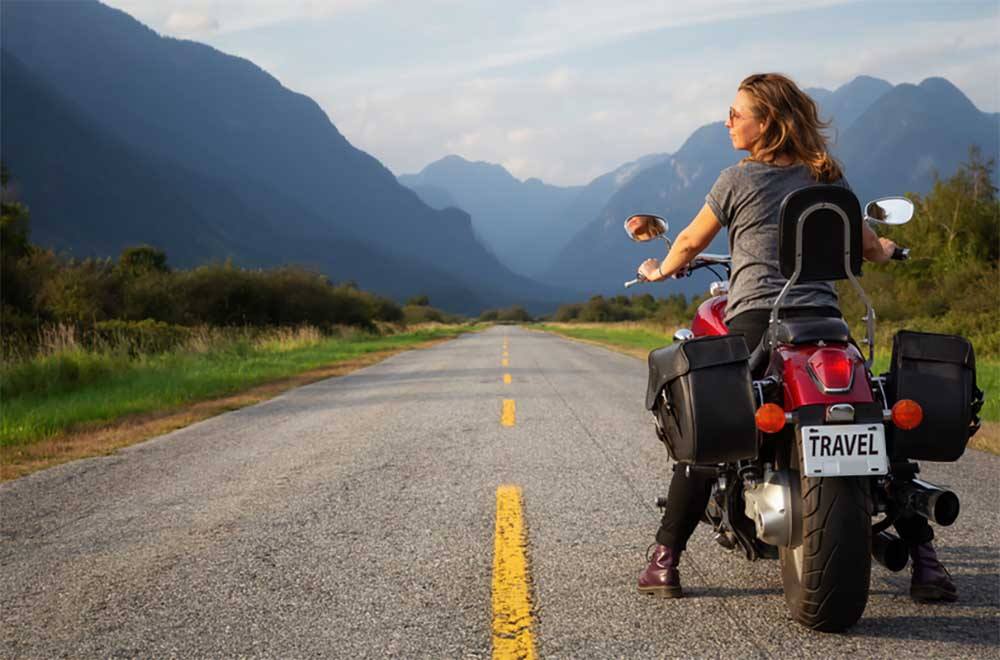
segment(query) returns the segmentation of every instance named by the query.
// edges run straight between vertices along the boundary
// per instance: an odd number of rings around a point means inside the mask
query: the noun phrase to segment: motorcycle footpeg
[[[729,550],[735,549],[737,545],[736,539],[732,535],[731,533],[724,531],[719,531],[714,536],[715,541],[721,546]]]

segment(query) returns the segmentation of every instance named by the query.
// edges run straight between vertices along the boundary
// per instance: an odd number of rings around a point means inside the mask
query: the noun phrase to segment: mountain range
[[[547,268],[525,271],[549,283],[582,288],[591,293],[617,294],[643,258],[663,255],[663,243],[638,245],[627,240],[621,224],[628,215],[638,212],[656,213],[669,219],[673,236],[696,214],[720,171],[740,160],[746,153],[734,151],[722,121],[697,128],[676,153],[652,155],[622,166],[581,188],[562,189],[577,191],[568,204],[557,210],[532,214],[541,219],[518,234],[525,240],[511,250],[500,243],[491,243],[490,234],[479,227],[484,223],[497,223],[495,216],[471,191],[483,186],[468,181],[487,169],[495,173],[499,166],[485,163],[472,164],[455,156],[448,156],[450,178],[441,174],[430,176],[434,163],[418,175],[399,177],[407,185],[428,184],[472,215],[473,226],[502,261],[514,267],[528,243],[538,259],[549,254]],[[814,87],[807,90],[817,103],[822,117],[828,120],[832,151],[844,166],[848,181],[861,200],[910,192],[928,193],[936,176],[950,177],[969,156],[969,147],[978,146],[986,159],[1000,160],[1000,121],[997,114],[980,112],[958,88],[943,78],[929,78],[918,85],[896,84],[868,76],[860,76],[833,91]],[[708,273],[670,284],[670,291],[690,294],[704,292]],[[728,250],[724,231],[710,248],[721,253]],[[504,196],[490,195],[489,208],[507,208]],[[539,236],[562,238],[563,246],[551,240],[541,250]],[[512,198],[520,193],[508,183],[505,189]]]
[[[520,303],[539,312],[575,293],[547,287],[509,271],[475,237],[468,214],[458,209],[432,210],[373,157],[351,146],[312,99],[287,89],[253,63],[195,42],[162,37],[124,13],[91,0],[63,3],[6,1],[0,6],[4,28],[2,98],[3,158],[32,214],[33,241],[81,256],[115,256],[124,246],[147,241],[165,249],[176,266],[230,257],[247,267],[299,262],[398,299],[425,292],[437,306],[473,314],[484,307]]]
[[[699,127],[677,152],[651,154],[626,163],[582,186],[552,186],[537,179],[519,180],[498,165],[448,156],[414,174],[397,177],[370,155],[352,146],[313,100],[288,88],[251,62],[195,42],[162,37],[123,12],[91,0],[64,3],[5,0],[0,6],[3,34],[0,91],[0,149],[19,195],[32,211],[32,241],[78,256],[115,256],[126,246],[149,242],[166,250],[172,265],[185,266],[229,258],[251,268],[297,262],[400,300],[422,292],[444,309],[468,313],[518,303],[537,313],[593,293],[619,293],[641,259],[663,253],[663,246],[631,244],[620,227],[625,216],[643,210],[668,217],[674,235],[694,215],[719,171],[739,159],[721,122]],[[936,173],[947,177],[967,158],[970,145],[979,145],[986,158],[998,158],[998,115],[979,111],[959,89],[941,77],[899,86],[864,75],[835,90],[811,89],[825,116],[832,118],[833,147],[860,198],[930,190]],[[701,292],[705,284],[697,280],[676,282],[670,292]],[[714,249],[726,249],[722,235]]]

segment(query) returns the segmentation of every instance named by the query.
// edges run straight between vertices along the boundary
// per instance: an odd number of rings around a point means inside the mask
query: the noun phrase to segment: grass
[[[533,326],[538,329],[557,333],[573,338],[597,343],[624,350],[624,352],[644,358],[648,352],[672,342],[673,329],[650,323],[624,322],[622,323],[554,323],[540,324]]]
[[[71,347],[51,355],[13,365],[5,365],[0,380],[3,408],[0,424],[0,448],[14,448],[65,433],[109,423],[122,418],[152,412],[173,410],[195,402],[230,395],[262,384],[375,353],[403,349],[438,339],[450,338],[477,327],[473,326],[433,326],[385,336],[355,333],[340,337],[323,337],[314,331],[279,332],[254,339],[245,337],[230,341],[210,340],[197,350],[190,349],[133,358],[113,353],[94,353]]]
[[[672,329],[650,324],[627,322],[629,323],[587,324],[551,323],[535,325],[537,329],[553,332],[572,338],[601,344],[644,359],[649,351],[672,342]],[[970,440],[970,446],[1000,455],[1000,425],[995,424],[1000,420],[1000,360],[994,357],[977,358],[977,386],[986,392],[986,400],[979,417],[985,422],[982,430]],[[891,343],[883,344],[883,350],[877,353],[872,372],[879,374],[888,370]]]

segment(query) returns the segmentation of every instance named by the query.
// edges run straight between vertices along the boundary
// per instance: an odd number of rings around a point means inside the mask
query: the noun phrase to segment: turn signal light
[[[786,422],[785,412],[779,405],[772,403],[765,403],[755,412],[755,420],[757,428],[766,433],[776,433],[784,427]]]
[[[923,419],[923,412],[921,406],[916,402],[910,399],[902,399],[895,403],[892,408],[891,414],[892,420],[895,426],[903,430],[911,430],[920,425]]]

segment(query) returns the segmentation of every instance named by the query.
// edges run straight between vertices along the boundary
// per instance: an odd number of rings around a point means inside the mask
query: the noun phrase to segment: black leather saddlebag
[[[887,424],[890,453],[895,460],[908,459],[938,461],[955,461],[964,453],[968,440],[979,428],[978,414],[983,402],[983,393],[977,388],[974,352],[971,342],[961,336],[901,331],[894,336],[891,367],[886,380],[888,404],[892,405],[902,399],[913,399],[923,408],[923,421],[916,429],[905,431]]]
[[[652,351],[648,357],[649,371],[646,405],[656,416],[658,434],[675,460],[684,463],[714,464],[752,458],[757,454],[757,436],[755,424],[755,400],[748,363],[749,352],[742,335],[691,339]]]

